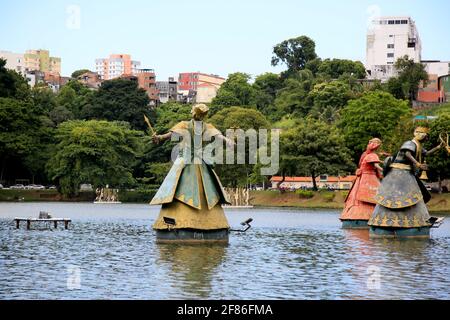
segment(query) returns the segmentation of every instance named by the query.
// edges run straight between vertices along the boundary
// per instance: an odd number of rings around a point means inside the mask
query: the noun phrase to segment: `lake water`
[[[193,245],[155,244],[155,232],[150,228],[158,214],[159,207],[137,204],[123,204],[107,205],[84,203],[0,203],[0,299],[250,299],[450,299],[450,216],[439,229],[433,229],[430,240],[370,240],[367,231],[341,230],[337,210],[243,209],[225,209],[231,227],[240,228],[240,222],[252,216],[252,228],[245,233],[231,233],[229,245]],[[27,231],[24,224],[16,230],[12,218],[17,217],[37,216],[40,210],[48,211],[56,217],[68,217],[73,219],[68,231],[61,226],[55,231],[44,224]]]

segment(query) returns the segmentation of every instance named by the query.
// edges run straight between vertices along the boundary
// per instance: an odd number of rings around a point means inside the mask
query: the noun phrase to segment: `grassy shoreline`
[[[274,207],[321,209],[342,209],[344,206],[344,201],[348,191],[324,191],[299,193],[292,191],[286,191],[282,193],[278,191],[267,190],[263,191],[250,191],[250,203],[256,207]],[[95,192],[82,192],[75,198],[68,198],[64,197],[55,190],[10,190],[0,189],[0,202],[31,202],[44,201],[67,202],[93,202],[95,198]],[[121,191],[119,194],[119,200],[124,203],[149,203],[156,190],[148,190],[146,191]],[[431,201],[427,205],[430,212],[450,214],[450,193],[440,194],[433,193]]]
[[[293,191],[287,191],[282,193],[278,191],[267,190],[265,191],[252,191],[250,194],[250,203],[256,207],[280,207],[303,208],[316,208],[339,209],[343,209],[344,205],[344,201],[348,191],[323,191],[313,192],[311,197],[306,197]],[[427,205],[430,212],[450,214],[450,193],[440,194],[433,193],[432,198]]]

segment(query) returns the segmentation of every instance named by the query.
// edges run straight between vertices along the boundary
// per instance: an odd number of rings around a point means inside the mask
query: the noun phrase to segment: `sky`
[[[422,40],[422,59],[427,60],[450,60],[450,1],[446,0],[332,0],[279,0],[275,1],[257,0],[128,0],[124,1],[110,0],[0,0],[0,50],[22,53],[29,49],[49,49],[51,56],[62,57],[62,75],[69,76],[74,70],[86,68],[95,71],[95,59],[104,58],[113,53],[130,53],[133,60],[141,61],[141,68],[155,68],[157,80],[162,81],[181,72],[193,72],[197,71],[225,76],[234,72],[246,72],[254,77],[265,72],[282,72],[286,66],[271,67],[272,48],[278,43],[297,36],[306,35],[315,41],[317,54],[322,58],[350,59],[365,62],[367,24],[376,16],[405,15],[414,18]]]

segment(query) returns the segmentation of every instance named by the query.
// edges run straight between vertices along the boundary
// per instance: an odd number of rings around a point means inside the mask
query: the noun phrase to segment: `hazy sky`
[[[142,67],[155,69],[158,80],[166,80],[168,76],[176,76],[180,72],[198,71],[226,76],[230,73],[238,71],[249,73],[253,76],[266,72],[281,72],[285,66],[273,68],[270,64],[273,46],[284,40],[305,34],[315,41],[317,54],[323,58],[342,58],[365,61],[365,38],[368,22],[372,17],[380,15],[410,15],[416,22],[423,45],[422,59],[450,60],[450,2],[446,0],[373,0],[341,0],[337,1],[315,0],[271,0],[192,0],[188,1],[174,0],[129,0],[125,1],[107,0],[42,0],[16,1],[0,0],[0,50],[23,52],[27,49],[49,49],[51,56],[62,57],[62,75],[69,75],[76,69],[85,68],[94,69],[95,59],[105,57],[112,53],[130,53],[133,60],[141,61]]]

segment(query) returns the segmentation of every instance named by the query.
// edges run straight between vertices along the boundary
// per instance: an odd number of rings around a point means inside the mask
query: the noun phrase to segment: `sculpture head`
[[[192,107],[191,112],[193,119],[197,121],[201,121],[207,114],[207,113],[209,110],[208,106],[204,104],[197,104]]]
[[[374,138],[370,140],[367,146],[367,150],[374,151],[380,147],[382,143],[382,141],[378,138]]]
[[[421,126],[417,127],[416,128],[414,132],[414,139],[418,141],[424,141],[428,136],[429,132],[429,128],[425,127],[419,127]]]

